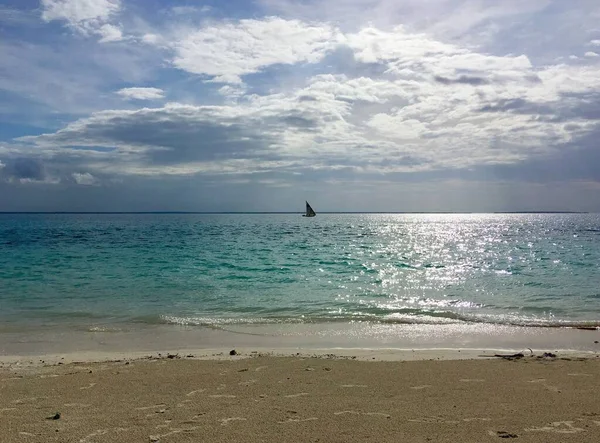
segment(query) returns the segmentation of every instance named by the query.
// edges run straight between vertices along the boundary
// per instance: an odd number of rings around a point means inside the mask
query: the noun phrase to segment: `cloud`
[[[446,43],[433,39],[425,34],[418,34],[407,32],[403,26],[397,26],[391,31],[385,31],[371,27],[365,28],[356,33],[347,34],[347,45],[354,50],[356,59],[365,63],[379,63],[383,62],[388,64],[388,72],[399,74],[412,73],[414,77],[433,74],[441,78],[454,76],[458,70],[467,71],[472,73],[485,72],[488,76],[509,78],[520,75],[524,72],[531,69],[532,64],[526,55],[512,56],[496,56],[479,53],[469,49]],[[458,79],[473,79],[473,76],[464,75]]]
[[[150,82],[156,70],[155,63],[161,60],[160,56],[144,46],[106,45],[98,45],[94,42],[80,42],[68,40],[58,45],[47,42],[33,43],[19,40],[13,41],[0,39],[0,58],[2,62],[2,72],[0,76],[0,115],[4,106],[10,106],[4,114],[8,116],[18,116],[20,123],[44,128],[61,126],[66,123],[65,118],[72,119],[98,110],[122,106],[122,100],[110,91],[133,84]]]
[[[58,20],[65,20],[74,26],[87,21],[100,20],[106,20],[113,14],[120,10],[120,0],[41,0],[42,12],[42,18],[47,21]]]
[[[535,115],[552,115],[557,111],[552,105],[530,102],[521,98],[515,98],[513,99],[501,99],[495,102],[484,105],[478,110],[481,112],[511,112]]]
[[[475,86],[487,84],[489,83],[489,80],[485,79],[481,77],[473,76],[461,75],[455,78],[449,78],[441,76],[434,76],[434,78],[437,82],[448,85],[453,84],[467,84]]]
[[[73,173],[72,176],[75,181],[78,185],[82,185],[89,186],[94,185],[98,183],[98,180],[92,174],[85,172],[87,173]]]
[[[218,89],[217,92],[225,98],[225,102],[229,104],[236,103],[247,93],[247,89],[244,84],[226,84]]]
[[[305,88],[293,92],[251,97],[231,105],[213,106],[194,106],[172,103],[160,108],[145,108],[134,111],[103,111],[73,123],[58,132],[34,137],[24,137],[21,141],[36,146],[38,150],[66,157],[76,155],[82,160],[73,165],[103,174],[134,175],[241,174],[275,172],[290,174],[323,170],[364,174],[382,174],[452,170],[489,165],[512,164],[552,154],[572,141],[594,128],[586,119],[594,118],[593,111],[575,107],[583,100],[594,101],[585,91],[581,96],[562,94],[556,102],[538,103],[515,99],[491,100],[494,85],[473,85],[469,83],[441,84],[433,78],[407,93],[406,80],[351,79],[344,76],[320,75],[313,78]],[[480,94],[477,88],[492,88],[487,94]],[[520,88],[533,88],[525,83]]]
[[[143,35],[141,39],[144,43],[152,45],[158,45],[162,38],[161,36],[156,34],[151,33],[147,33]]]
[[[45,180],[47,176],[44,164],[39,159],[31,157],[17,157],[6,161],[6,162],[0,170],[0,177],[1,177],[10,182],[28,182],[32,181],[41,182]]]
[[[20,26],[33,27],[38,25],[39,21],[39,15],[30,10],[16,9],[5,6],[0,6],[0,21],[3,25],[8,26]]]
[[[108,23],[111,18],[119,12],[121,8],[121,4],[120,0],[41,0],[42,14],[42,19],[47,22],[56,20],[66,22],[69,27],[84,35],[98,35],[101,37],[100,42],[107,42],[118,41],[122,39],[122,34],[120,29],[116,26]]]
[[[215,170],[213,163],[222,163],[223,167],[216,168],[217,172],[229,170],[228,161],[240,163],[251,158],[253,162],[268,158],[266,151],[270,137],[262,127],[260,132],[252,120],[237,114],[230,108],[198,107],[179,105],[168,105],[162,108],[146,108],[136,111],[105,111],[71,124],[57,133],[23,139],[27,141],[35,141],[44,151],[69,157],[75,155],[81,157],[88,169],[119,174],[187,174],[205,170]]]
[[[164,98],[164,92],[161,88],[147,87],[133,87],[129,88],[123,88],[116,92],[123,97],[128,99],[145,100],[153,100],[160,99]]]
[[[533,63],[550,64],[557,57],[575,53],[597,35],[597,24],[600,17],[596,1],[582,0],[572,7],[557,0],[533,0],[525,2],[518,0],[504,0],[500,2],[473,0],[341,0],[333,2],[324,2],[316,0],[258,0],[265,9],[282,17],[335,23],[343,32],[354,32],[368,26],[387,32],[401,23],[411,33],[422,33],[446,43],[452,43],[500,56],[515,53],[526,54]],[[548,30],[556,31],[550,35]]]
[[[518,0],[506,0],[500,3],[491,3],[474,0],[402,0],[340,0],[333,2],[324,2],[316,0],[308,0],[300,2],[293,0],[258,0],[266,9],[274,11],[278,14],[308,20],[328,20],[338,23],[346,29],[354,30],[368,24],[383,29],[388,29],[400,23],[408,24],[413,30],[421,31],[425,30],[434,37],[463,37],[471,35],[482,36],[482,29],[496,22],[537,13],[549,5],[551,0],[534,0],[524,3]]]
[[[188,15],[200,13],[205,13],[210,12],[213,8],[207,5],[201,7],[189,6],[174,6],[168,10],[169,14],[176,15]]]
[[[236,23],[226,23],[208,26],[192,32],[173,44],[175,55],[173,61],[173,66],[191,73],[208,75],[214,82],[225,83],[241,83],[241,77],[245,75],[255,73],[268,66],[277,64],[316,63],[337,45],[339,36],[334,28],[326,24],[310,24],[295,20],[285,20],[275,17],[270,17],[262,20],[244,19]]]
[[[113,25],[109,24],[105,24],[98,28],[97,33],[101,36],[100,43],[103,43],[119,41],[123,39],[122,31],[117,27]]]
[[[102,111],[72,123],[56,132],[19,140],[64,159],[75,156],[79,159],[70,165],[96,174],[139,175],[238,174],[273,172],[288,174],[328,171],[362,174],[417,173],[516,163],[553,154],[560,147],[594,129],[589,121],[595,111],[576,107],[600,86],[598,67],[558,65],[536,68],[526,55],[493,55],[435,39],[427,34],[411,32],[401,25],[388,30],[368,26],[355,32],[343,33],[330,26],[273,18],[208,25],[185,35],[173,45],[187,70],[212,76],[214,81],[232,82],[215,90],[227,100],[222,104],[200,105],[173,103],[157,108]],[[249,84],[235,84],[242,76],[261,71],[267,76],[273,64],[292,64],[302,62],[322,62],[318,69],[333,66],[345,67],[347,74],[317,74],[289,86],[253,93]],[[147,99],[163,98],[163,90],[156,88],[124,88],[116,92],[124,98]],[[290,49],[291,42],[302,43]]]
[[[599,179],[590,166],[597,163],[595,140],[600,137],[600,66],[595,52],[598,16],[595,2],[586,0],[573,7],[551,0],[484,2],[477,0],[341,0],[334,2],[282,0],[257,0],[232,9],[224,3],[207,8],[180,3],[152,9],[146,2],[107,0],[43,0],[38,10],[13,10],[0,7],[0,16],[8,18],[7,37],[0,42],[0,56],[4,68],[0,77],[0,124],[10,122],[0,152],[0,190],[38,188],[59,181],[64,200],[79,197],[81,205],[109,188],[125,195],[132,185],[131,202],[145,195],[164,195],[163,203],[170,204],[178,188],[222,189],[226,185],[245,192],[245,201],[263,188],[287,203],[292,193],[312,189],[337,201],[336,194],[380,195],[382,204],[402,190],[397,183],[412,183],[416,192],[442,180],[462,183],[453,190],[492,180],[537,183],[574,181]],[[34,34],[19,27],[32,26],[30,16],[67,27],[77,38],[56,26],[39,25]]]

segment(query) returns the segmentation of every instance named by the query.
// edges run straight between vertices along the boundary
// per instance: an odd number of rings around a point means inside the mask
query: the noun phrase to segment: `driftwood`
[[[497,357],[510,360],[523,358],[525,354],[521,353],[517,353],[515,354],[495,354],[494,357]]]
[[[497,436],[501,438],[518,438],[518,435],[506,432],[507,431],[497,431]]]
[[[525,356],[523,352],[518,352],[520,353],[510,354],[495,354],[494,357],[496,357],[505,359],[510,360],[514,360],[524,358]],[[537,356],[538,359],[545,358],[555,358],[558,356],[554,353],[550,352],[546,352],[541,355]],[[534,356],[534,352],[531,348],[527,348],[531,353],[532,358]]]

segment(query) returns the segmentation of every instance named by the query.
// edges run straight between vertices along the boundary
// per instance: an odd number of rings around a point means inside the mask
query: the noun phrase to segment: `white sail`
[[[306,213],[302,216],[307,217],[312,217],[316,216],[316,214],[315,212],[307,201],[306,202]]]

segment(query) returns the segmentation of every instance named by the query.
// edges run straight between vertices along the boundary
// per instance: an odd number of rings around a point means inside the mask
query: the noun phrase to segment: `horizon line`
[[[301,214],[305,211],[0,211],[0,215],[17,214],[53,214],[58,215],[63,214],[67,215],[71,214],[76,215],[94,214],[98,215],[105,214],[109,215],[130,214],[196,214],[200,215],[239,214]],[[524,211],[321,211],[317,214],[589,214],[596,212],[582,211],[554,211],[532,210]]]

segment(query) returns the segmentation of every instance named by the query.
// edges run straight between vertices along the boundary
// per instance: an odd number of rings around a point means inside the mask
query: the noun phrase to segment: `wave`
[[[310,316],[249,317],[189,316],[167,315],[156,315],[137,317],[134,321],[140,323],[159,325],[170,325],[200,327],[223,329],[229,326],[260,325],[311,324],[353,322],[363,322],[377,324],[422,325],[483,324],[491,324],[501,326],[548,328],[579,328],[600,329],[600,320],[588,320],[552,319],[502,314],[476,314],[444,311],[440,312],[416,312],[394,313],[383,316],[372,315],[364,313]]]
[[[310,322],[301,318],[283,317],[220,317],[204,316],[200,317],[188,316],[166,315],[150,315],[137,317],[132,322],[139,323],[159,325],[199,326],[206,327],[217,327],[231,325],[273,324],[282,324],[303,323]]]
[[[100,326],[95,326],[87,328],[87,332],[91,332],[116,333],[124,332],[123,328],[116,327]]]

